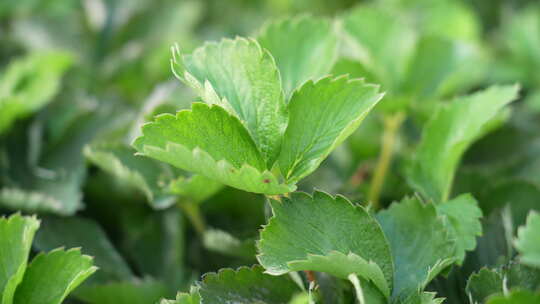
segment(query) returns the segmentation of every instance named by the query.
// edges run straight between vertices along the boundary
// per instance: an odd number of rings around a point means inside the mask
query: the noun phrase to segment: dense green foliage
[[[0,304],[215,304],[335,304],[451,304],[540,304],[540,77],[540,5],[525,1],[397,0],[352,1],[296,0],[207,0],[126,0],[42,1],[0,2]]]

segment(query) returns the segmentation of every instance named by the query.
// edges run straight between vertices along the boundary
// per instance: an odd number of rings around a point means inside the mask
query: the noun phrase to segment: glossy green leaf
[[[36,231],[40,227],[40,222],[34,217],[24,217],[16,214],[6,218],[0,218],[0,269],[3,269],[0,273],[0,303],[5,304],[12,304],[14,294],[17,287],[21,282],[27,266],[27,261],[30,251],[33,238]]]
[[[447,217],[447,226],[456,240],[456,255],[458,259],[458,263],[462,263],[465,257],[466,252],[474,250],[476,246],[476,238],[482,234],[482,225],[480,221],[482,217],[482,213],[478,206],[478,202],[469,194],[465,194],[459,196],[456,198],[437,205],[437,211],[442,215]]]
[[[520,253],[521,254],[520,259],[522,263],[532,266],[540,268],[540,213],[533,211],[532,210],[527,219],[526,225],[519,228],[518,231],[518,236],[515,242],[515,246]]]
[[[328,155],[342,142],[357,129],[364,118],[382,97],[377,86],[366,84],[361,79],[350,79],[345,76],[336,78],[326,77],[316,82],[310,81],[306,82],[299,90],[295,91],[289,104],[290,121],[284,136],[279,162],[281,171],[289,183],[296,182],[313,172]]]
[[[62,76],[66,70],[71,65],[72,59],[67,53],[57,52],[39,52],[27,56],[12,62],[2,74],[0,78],[0,133],[6,130],[16,119],[24,117],[37,110],[49,102],[59,89]]]
[[[517,98],[519,86],[494,86],[487,89],[468,96],[458,98],[440,109],[425,126],[422,139],[414,159],[407,172],[409,182],[414,188],[425,196],[437,202],[444,201],[448,198],[456,169],[463,154],[470,145],[483,134],[490,121],[509,103]]]
[[[288,276],[274,276],[263,273],[262,267],[258,266],[251,267],[253,268],[242,267],[237,270],[227,269],[223,269],[216,273],[206,274],[200,284],[199,292],[201,300],[201,304],[226,304],[230,303],[245,304],[257,303],[260,304],[277,304],[288,303],[296,293],[300,292],[298,286]]]
[[[176,116],[168,114],[157,116],[155,121],[143,126],[143,135],[135,140],[133,144],[140,154],[166,162],[183,169],[203,175],[226,184],[246,191],[269,194],[279,194],[294,191],[294,187],[281,184],[273,174],[265,169],[265,162],[248,133],[237,118],[229,114],[222,108],[216,105],[208,105],[200,103],[194,103],[191,110],[179,111]]]
[[[300,17],[284,19],[267,24],[261,31],[257,38],[261,46],[269,51],[274,58],[279,69],[283,85],[283,89],[287,97],[290,96],[294,90],[307,80],[313,80],[322,77],[329,73],[337,56],[338,46],[338,39],[332,23],[330,20],[308,16],[300,16]]]
[[[13,304],[60,304],[67,296],[71,292],[97,270],[93,265],[92,257],[82,255],[79,249],[73,249],[66,251],[58,249],[45,254],[42,253],[35,257],[28,267],[25,274],[22,282],[16,291]]]
[[[133,281],[117,282],[100,285],[87,285],[80,288],[75,292],[75,296],[86,303],[93,304],[146,304],[153,303],[169,294],[166,287],[164,284],[148,280],[146,281]]]
[[[264,160],[271,166],[278,155],[281,142],[281,138],[287,123],[287,117],[285,104],[279,72],[273,57],[254,40],[241,38],[237,38],[233,40],[225,39],[217,43],[208,43],[196,50],[190,55],[181,55],[177,49],[173,53],[173,69],[179,78],[195,89],[205,102],[211,104],[217,104],[236,116],[247,129]]]
[[[499,271],[486,268],[482,268],[479,272],[472,274],[469,278],[467,282],[466,291],[469,297],[472,301],[472,303],[484,303],[489,296],[503,292],[503,277]]]
[[[393,282],[393,264],[389,246],[378,223],[362,207],[351,204],[348,200],[341,196],[333,197],[322,192],[315,192],[313,197],[305,193],[298,192],[291,194],[290,198],[284,197],[280,201],[270,200],[274,216],[269,220],[269,224],[262,230],[260,240],[258,244],[259,251],[258,260],[266,269],[268,273],[278,275],[297,270],[311,270],[324,271],[342,278],[347,278],[352,272],[367,280],[371,280],[383,293],[388,294]]]
[[[380,212],[376,215],[389,242],[394,261],[395,270],[393,296],[401,298],[405,298],[415,291],[423,289],[439,272],[456,260],[456,246],[452,234],[448,231],[444,220],[437,213],[435,206],[431,204],[423,204],[417,197],[403,199],[400,203],[393,203],[389,209]]]

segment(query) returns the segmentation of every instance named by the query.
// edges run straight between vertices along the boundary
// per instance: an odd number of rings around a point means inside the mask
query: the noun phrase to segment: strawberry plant
[[[179,304],[245,303],[339,304],[537,303],[540,296],[540,181],[536,65],[540,16],[535,5],[511,11],[493,27],[465,1],[382,0],[352,5],[347,1],[323,2],[230,1],[225,7],[216,1],[141,1],[137,3],[99,1],[60,5],[34,3],[0,8],[0,72],[0,303]],[[315,14],[283,17],[308,10]]]

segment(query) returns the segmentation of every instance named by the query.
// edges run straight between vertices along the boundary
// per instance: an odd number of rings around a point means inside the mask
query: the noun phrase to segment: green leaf
[[[38,52],[19,59],[10,64],[7,69],[0,78],[0,133],[6,130],[16,119],[24,117],[37,110],[49,102],[59,89],[62,76],[72,63],[72,58],[67,53],[57,52]]]
[[[101,269],[90,280],[102,282],[106,281],[128,279],[132,277],[133,275],[129,267],[110,241],[105,232],[97,223],[89,219],[78,217],[61,218],[59,217],[44,217],[42,227],[35,237],[34,247],[41,251],[49,251],[64,246],[69,248],[82,247],[86,253],[94,257],[95,265]]]
[[[253,141],[238,119],[227,112],[219,106],[200,103],[194,103],[191,110],[185,110],[178,112],[176,116],[168,114],[158,115],[155,121],[143,126],[143,135],[135,140],[133,146],[142,154],[169,163],[182,169],[198,173],[231,186],[250,192],[270,194],[279,194],[294,191],[294,186],[282,185],[273,174],[265,169],[265,164]]]
[[[330,72],[338,53],[338,37],[330,20],[303,15],[299,17],[284,19],[267,24],[261,31],[257,38],[261,46],[269,51],[274,58],[279,69],[282,78],[283,88],[286,96],[290,96],[295,89],[307,80],[318,78],[324,76]]]
[[[94,144],[96,145],[86,146],[84,150],[85,156],[95,165],[101,169],[110,173],[116,177],[127,182],[145,194],[152,207],[159,209],[166,208],[174,204],[175,200],[173,195],[166,193],[163,185],[174,178],[172,170],[163,164],[150,159],[138,157],[134,155],[134,151],[130,148],[121,144]]]
[[[36,231],[39,227],[40,223],[35,217],[22,217],[18,213],[7,218],[0,218],[0,269],[3,269],[0,273],[0,303],[5,304],[12,304],[14,294],[16,288],[22,280],[26,269],[28,256],[30,251],[33,238]]]
[[[258,244],[259,251],[258,260],[266,269],[268,273],[278,275],[297,270],[310,270],[325,271],[333,275],[343,278],[347,278],[349,274],[354,273],[362,277],[373,281],[384,294],[390,291],[393,279],[393,267],[390,249],[379,225],[362,207],[352,205],[348,200],[341,196],[333,197],[322,192],[315,192],[312,197],[305,193],[297,192],[291,194],[291,198],[283,197],[281,201],[270,200],[274,216],[270,219],[268,225],[261,231],[261,238]]]
[[[505,106],[516,98],[519,90],[519,86],[493,86],[487,89],[468,96],[457,98],[449,104],[442,107],[425,126],[422,139],[415,156],[407,171],[409,182],[413,187],[425,196],[437,202],[445,201],[449,195],[454,175],[462,155],[474,141],[484,134],[484,130],[489,124]]]
[[[482,235],[482,225],[480,221],[482,217],[482,211],[478,208],[478,203],[470,194],[465,194],[459,196],[456,198],[437,205],[437,211],[442,215],[447,217],[448,228],[453,235],[456,241],[456,255],[458,259],[458,263],[461,264],[465,257],[466,251],[471,251],[475,249],[476,245],[476,238]]]
[[[431,204],[423,204],[417,197],[406,198],[399,203],[393,203],[389,209],[379,212],[377,217],[389,242],[395,265],[394,284],[393,295],[400,298],[405,298],[414,291],[423,289],[439,272],[455,261],[456,244],[447,229],[444,220],[438,216],[435,206]]]
[[[282,136],[287,123],[287,115],[279,72],[272,56],[254,40],[241,38],[237,38],[234,40],[224,39],[217,43],[208,43],[194,51],[192,55],[181,55],[178,50],[173,51],[173,70],[185,83],[194,88],[206,103],[219,105],[237,117],[245,126],[263,157],[270,167],[278,155]]]
[[[259,266],[255,266],[251,268],[242,267],[237,270],[227,269],[223,269],[216,273],[206,274],[200,284],[199,292],[202,304],[226,304],[230,303],[245,304],[257,303],[260,304],[279,304],[288,303],[296,293],[301,292],[298,287],[289,277],[285,276],[278,277],[263,273],[263,268]]]
[[[503,276],[496,270],[486,268],[482,268],[479,272],[472,274],[469,278],[467,282],[466,291],[469,297],[473,301],[470,303],[484,303],[487,298],[492,295],[503,292]]]
[[[515,242],[515,246],[519,252],[521,256],[520,257],[521,262],[527,265],[540,268],[540,213],[535,211],[531,211],[527,219],[526,225],[519,228],[518,231],[518,236]]]
[[[93,265],[92,257],[82,255],[79,249],[71,249],[67,251],[58,249],[46,254],[42,253],[35,257],[27,269],[22,282],[16,291],[14,299],[14,304],[60,304],[67,296],[71,292],[97,270]]]
[[[336,78],[326,77],[316,82],[308,81],[298,90],[294,92],[289,105],[290,121],[284,136],[282,150],[279,159],[280,170],[289,183],[294,183],[313,172],[330,153],[354,131],[358,128],[363,119],[382,97],[377,86],[366,84],[360,79],[350,79],[345,76]]]
[[[487,302],[487,304],[519,304],[540,303],[540,293],[537,292],[535,293],[531,291],[521,290],[517,290],[509,293],[510,294],[497,296],[490,298]]]
[[[411,24],[405,20],[406,16],[400,14],[395,11],[384,9],[376,5],[361,5],[348,13],[343,20],[343,26],[348,38],[354,56],[374,75],[380,80],[384,88],[392,92],[400,86],[401,82],[405,75],[407,67],[415,51],[415,45],[417,38],[417,33]]]
[[[144,304],[153,303],[163,297],[167,296],[168,294],[167,288],[162,283],[148,280],[144,281],[135,281],[115,282],[102,285],[84,285],[75,292],[75,296],[79,299],[90,304]]]

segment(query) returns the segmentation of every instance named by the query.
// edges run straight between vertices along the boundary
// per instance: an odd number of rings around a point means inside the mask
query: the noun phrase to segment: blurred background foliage
[[[400,0],[361,1],[343,0],[56,0],[0,0],[0,211],[5,215],[13,212],[38,213],[44,221],[35,241],[35,250],[49,250],[58,246],[83,247],[84,252],[94,256],[101,270],[75,294],[73,302],[108,303],[149,303],[161,297],[172,297],[177,290],[184,290],[204,272],[255,263],[255,239],[269,212],[262,196],[227,188],[163,164],[134,156],[129,144],[138,135],[140,125],[157,114],[186,108],[195,99],[192,92],[173,78],[169,65],[170,47],[176,43],[189,52],[206,41],[239,35],[254,37],[262,25],[271,19],[302,14],[331,17],[353,16],[357,5],[381,6],[393,18],[406,18],[413,32],[420,32],[421,40],[399,40],[402,32],[374,48],[376,69],[370,70],[358,62],[353,48],[345,41],[333,73],[349,73],[381,84],[388,93],[382,103],[353,136],[325,161],[319,170],[300,184],[300,189],[311,192],[314,187],[332,193],[341,193],[358,203],[367,199],[381,145],[386,120],[399,112],[406,112],[392,149],[396,153],[379,196],[384,206],[410,193],[402,173],[426,120],[433,114],[434,100],[447,99],[495,83],[521,83],[523,96],[501,126],[470,148],[455,180],[454,193],[473,192],[486,216],[484,237],[462,266],[429,287],[448,297],[448,303],[465,303],[465,279],[481,265],[497,266],[509,262],[514,254],[505,237],[503,222],[515,227],[523,224],[529,209],[540,209],[540,47],[540,6],[533,0],[464,0],[460,1]],[[413,64],[396,73],[395,59],[405,44],[412,43]],[[378,36],[378,28],[366,24],[364,34]],[[449,76],[450,82],[437,80]],[[347,20],[339,24],[347,29]]]

